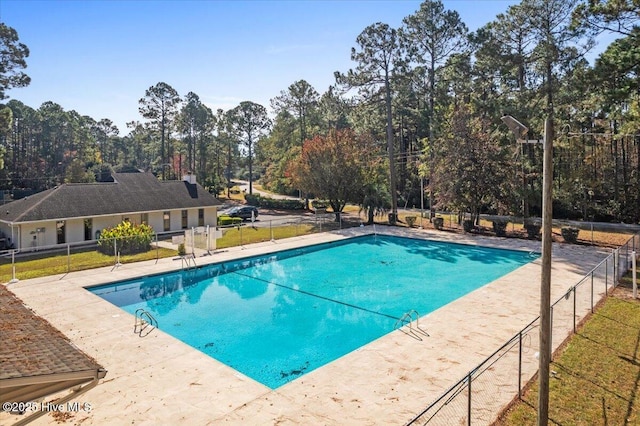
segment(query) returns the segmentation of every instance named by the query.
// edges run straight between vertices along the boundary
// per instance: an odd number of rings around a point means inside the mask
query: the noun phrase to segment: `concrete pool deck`
[[[430,334],[419,340],[398,329],[350,353],[279,388],[272,390],[162,332],[161,328],[142,338],[133,333],[134,317],[83,288],[90,286],[180,269],[181,261],[162,259],[157,262],[151,261],[22,281],[6,286],[31,308],[65,334],[77,346],[109,370],[106,377],[98,386],[79,398],[79,403],[90,403],[92,410],[70,413],[67,424],[175,424],[185,422],[196,424],[405,424],[537,316],[539,311],[540,258],[421,318],[419,325]],[[608,250],[576,245],[554,244],[552,272],[552,302],[563,295],[608,254]],[[197,257],[196,262],[201,265],[346,238],[373,232],[371,226],[300,237],[223,250],[210,256]],[[540,251],[540,241],[496,238],[412,229],[377,226],[378,233],[528,251]],[[515,395],[516,389],[510,390],[503,397],[498,389],[491,391],[497,407],[487,410],[486,423],[490,422],[501,408]],[[38,425],[56,423],[50,414],[32,423]],[[2,413],[0,422],[17,419]]]

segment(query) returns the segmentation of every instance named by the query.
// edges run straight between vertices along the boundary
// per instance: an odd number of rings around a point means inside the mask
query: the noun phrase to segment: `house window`
[[[57,244],[64,244],[66,241],[66,223],[63,219],[63,221],[56,221],[57,237]]]
[[[200,208],[199,210],[198,208],[198,226],[200,227],[204,226],[204,209]]]
[[[182,229],[187,229],[188,227],[188,210],[182,210]]]
[[[141,216],[141,224],[148,224],[149,219],[148,214],[149,213],[142,213]]]
[[[93,227],[92,218],[88,218],[84,220],[84,241],[88,241],[92,239],[92,229]]]
[[[165,212],[163,213],[164,231],[170,231],[171,227],[170,226],[170,212]]]

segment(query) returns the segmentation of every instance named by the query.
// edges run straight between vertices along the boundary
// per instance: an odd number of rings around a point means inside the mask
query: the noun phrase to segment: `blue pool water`
[[[139,308],[147,309],[158,321],[160,329],[271,388],[276,388],[306,373],[338,358],[392,331],[398,318],[411,309],[424,315],[535,259],[529,253],[388,236],[365,236],[204,267],[90,288],[92,292],[132,314]]]

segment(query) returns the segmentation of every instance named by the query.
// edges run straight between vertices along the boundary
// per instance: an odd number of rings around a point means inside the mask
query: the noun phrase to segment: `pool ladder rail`
[[[419,320],[419,313],[415,310],[409,310],[402,315],[396,322],[393,329],[398,329],[404,333],[418,340],[422,340],[422,336],[430,337],[428,333],[420,327]],[[405,328],[408,324],[408,331],[406,331],[402,328]]]
[[[181,266],[184,271],[185,267],[185,263],[186,265],[186,269],[189,270],[193,267],[193,268],[197,267],[196,261],[195,260],[195,256],[192,252],[188,254],[182,255],[180,256],[181,262]]]
[[[158,328],[158,323],[154,316],[149,312],[143,308],[140,308],[135,311],[135,316],[134,333],[139,335],[140,337],[144,337],[151,333],[153,329]]]

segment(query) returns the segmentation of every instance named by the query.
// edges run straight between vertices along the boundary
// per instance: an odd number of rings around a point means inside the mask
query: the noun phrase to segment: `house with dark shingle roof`
[[[2,205],[0,213],[0,248],[9,247],[25,250],[96,240],[103,229],[115,226],[123,221],[129,221],[134,224],[146,223],[152,227],[156,233],[175,231],[201,226],[217,226],[217,207],[221,204],[218,200],[195,181],[195,175],[188,174],[180,181],[160,181],[152,173],[113,173],[113,182],[79,183],[69,183]]]
[[[0,400],[4,412],[25,412],[26,416],[15,424],[26,424],[48,411],[35,408],[40,406],[32,402],[48,396],[73,389],[73,391],[57,400],[55,404],[63,404],[81,395],[96,386],[105,376],[107,371],[92,358],[77,348],[58,330],[45,320],[26,307],[18,298],[3,285],[0,285],[0,338]]]

